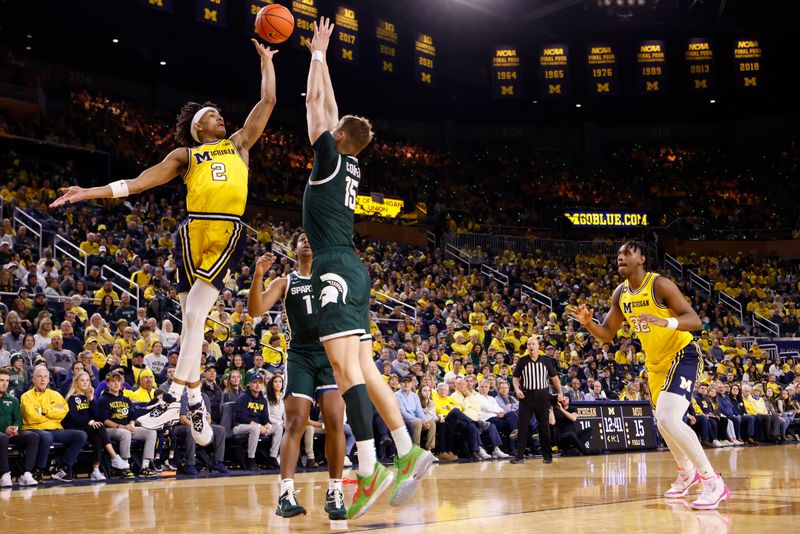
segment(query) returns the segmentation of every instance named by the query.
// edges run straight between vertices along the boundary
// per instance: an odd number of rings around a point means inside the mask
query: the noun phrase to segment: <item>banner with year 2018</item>
[[[226,28],[226,8],[227,10],[226,0],[195,0],[195,21],[202,22],[217,27],[222,28]]]
[[[558,97],[567,95],[569,92],[569,79],[568,46],[565,44],[553,44],[540,47],[539,61],[540,95],[543,97]]]
[[[705,38],[693,38],[688,41],[685,53],[685,58],[687,63],[689,76],[689,87],[692,92],[705,94],[710,93],[713,89],[714,76],[713,67],[713,49],[710,40]]]
[[[436,53],[436,48],[431,34],[419,33],[415,43],[415,73],[417,82],[423,85],[431,87],[436,85],[435,69]]]
[[[492,58],[491,70],[493,94],[494,98],[513,98],[522,96],[521,67],[519,50],[515,47],[511,46],[500,46],[495,48]]]
[[[736,81],[738,90],[751,91],[758,89],[762,84],[763,71],[762,66],[763,53],[759,41],[754,39],[736,39],[734,50],[734,61],[736,73]]]
[[[618,69],[616,51],[612,45],[604,43],[592,44],[587,47],[588,87],[589,95],[616,95],[618,92]]]
[[[639,92],[645,94],[662,94],[666,92],[666,66],[665,43],[661,40],[650,40],[640,43],[637,54],[637,64],[639,87]]]
[[[378,49],[377,59],[378,61],[378,70],[384,73],[393,74],[397,72],[398,50],[399,37],[395,23],[378,17],[376,28],[376,34]]]
[[[275,3],[275,0],[250,0],[247,2],[248,10],[245,19],[246,30],[250,35],[257,36],[255,29],[256,16],[261,9],[266,6]]]
[[[336,12],[334,33],[333,37],[334,41],[334,55],[337,60],[351,64],[358,65],[359,61],[359,21],[355,10],[351,7],[343,5],[339,5]]]
[[[306,42],[311,40],[313,36],[313,24],[318,18],[318,11],[315,0],[292,0],[291,6],[291,10],[295,20],[295,30],[290,38],[293,45],[302,48],[306,48]]]

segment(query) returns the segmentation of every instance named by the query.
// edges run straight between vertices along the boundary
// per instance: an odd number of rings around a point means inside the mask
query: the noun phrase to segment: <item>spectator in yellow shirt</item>
[[[747,414],[755,417],[757,425],[763,430],[767,440],[776,442],[780,440],[780,420],[778,416],[769,413],[763,397],[763,391],[760,385],[756,385],[753,389],[749,384],[742,384],[742,397],[744,406]]]
[[[138,286],[142,290],[148,287],[152,278],[151,272],[151,268],[149,263],[144,263],[141,269],[135,272],[131,275],[130,279],[133,283],[132,287]]]
[[[105,296],[110,295],[113,299],[115,303],[118,303],[120,299],[118,293],[114,290],[113,285],[111,280],[107,279],[103,282],[102,288],[96,291],[94,295],[95,302],[99,304]]]
[[[140,403],[149,403],[153,400],[156,389],[155,384],[155,378],[153,372],[148,368],[146,368],[139,373],[137,382],[138,386],[134,391],[124,390],[123,394],[135,402]]]
[[[29,430],[37,433],[39,437],[39,447],[35,466],[39,472],[43,471],[48,465],[50,447],[54,442],[63,444],[66,450],[62,458],[62,464],[52,476],[53,479],[71,483],[74,479],[72,471],[81,450],[87,440],[87,434],[80,430],[71,429],[63,430],[62,422],[69,412],[68,405],[62,395],[56,391],[48,388],[50,378],[50,374],[45,365],[39,365],[34,368],[32,379],[33,388],[24,393],[20,400],[23,422],[23,430]]]

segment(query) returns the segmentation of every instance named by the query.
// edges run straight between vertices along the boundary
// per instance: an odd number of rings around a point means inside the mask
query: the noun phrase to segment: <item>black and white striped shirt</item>
[[[550,387],[549,377],[558,376],[558,372],[556,364],[553,359],[546,356],[541,356],[535,361],[531,359],[527,354],[519,359],[512,375],[520,379],[521,390],[542,390]]]

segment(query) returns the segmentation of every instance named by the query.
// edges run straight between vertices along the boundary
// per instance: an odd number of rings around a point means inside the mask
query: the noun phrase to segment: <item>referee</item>
[[[513,384],[516,396],[520,399],[519,416],[519,424],[515,457],[510,462],[516,464],[523,463],[528,437],[528,431],[531,417],[535,412],[539,428],[539,437],[544,464],[552,463],[552,452],[550,440],[549,420],[550,400],[550,384],[558,393],[559,403],[563,397],[562,390],[555,361],[549,357],[539,355],[539,341],[532,335],[527,342],[527,354],[522,356],[518,361],[513,373]]]

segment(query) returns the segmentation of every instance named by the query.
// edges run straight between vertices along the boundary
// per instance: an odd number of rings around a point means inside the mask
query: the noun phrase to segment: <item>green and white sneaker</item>
[[[377,500],[380,495],[390,486],[394,479],[394,474],[379,463],[375,462],[373,474],[367,477],[357,476],[357,489],[352,502],[347,511],[347,515],[348,519],[356,519],[362,516]]]
[[[281,517],[287,518],[296,516],[301,514],[306,515],[306,510],[296,501],[295,491],[284,491],[279,498],[278,506],[275,513]]]
[[[416,445],[415,444],[406,456],[395,458],[395,465],[398,471],[390,501],[391,506],[401,506],[410,500],[413,496],[420,483],[422,478],[434,462],[435,458],[431,452],[427,451]]]
[[[327,513],[330,520],[346,520],[348,517],[346,508],[344,505],[344,497],[342,492],[337,489],[332,490],[328,489],[326,493],[326,500],[324,510]]]

